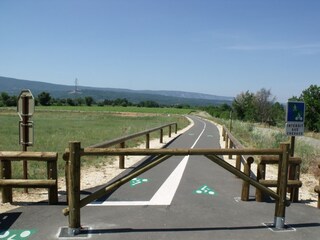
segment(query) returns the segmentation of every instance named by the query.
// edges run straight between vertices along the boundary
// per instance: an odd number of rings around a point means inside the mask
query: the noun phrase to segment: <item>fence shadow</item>
[[[81,230],[81,234],[102,235],[100,234],[129,233],[146,233],[169,232],[195,232],[218,231],[230,231],[247,230],[251,230],[268,229],[268,227],[264,225],[257,225],[255,226],[249,226],[227,227],[210,227],[188,228],[124,228],[102,229],[95,229]],[[289,226],[296,229],[309,228],[320,227],[320,223],[301,223],[299,224],[292,224]]]

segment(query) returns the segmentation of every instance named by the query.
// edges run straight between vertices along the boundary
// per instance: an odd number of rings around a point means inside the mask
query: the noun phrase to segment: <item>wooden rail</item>
[[[317,194],[318,192],[318,201],[317,206],[319,210],[320,208],[320,177],[319,180],[319,185],[314,188],[314,190]],[[318,168],[320,169],[320,164],[318,164]]]
[[[302,182],[298,179],[300,179],[300,165],[302,161],[301,158],[297,157],[289,157],[288,164],[289,164],[288,183],[288,191],[290,194],[290,200],[293,202],[298,202],[299,193],[299,189],[302,185]],[[257,166],[257,181],[258,181],[264,185],[270,187],[277,187],[276,181],[274,180],[266,180],[266,166],[269,165],[278,165],[279,163],[279,157],[277,156],[261,156],[260,160]],[[255,194],[257,203],[258,202],[262,202],[264,198],[263,193],[258,189],[256,189],[256,194]]]
[[[119,144],[119,148],[125,148],[125,142],[142,136],[146,136],[146,149],[150,149],[150,134],[152,133],[160,130],[160,134],[159,139],[160,139],[160,143],[163,143],[163,137],[164,133],[163,129],[168,127],[168,136],[171,137],[172,133],[172,127],[174,126],[175,133],[177,133],[177,130],[178,126],[176,122],[174,122],[150,129],[136,133],[122,137],[107,141],[90,146],[89,148],[108,148]],[[119,168],[124,170],[125,166],[125,161],[124,156],[119,156]],[[63,157],[65,160],[68,159],[68,155],[64,155]]]
[[[235,166],[240,172],[241,170],[241,165],[243,165],[243,172],[248,176],[252,175],[251,174],[251,166],[254,161],[254,160],[253,156],[240,154],[236,154],[236,162]],[[232,134],[225,126],[223,126],[222,133],[223,140],[225,141],[225,148],[228,149],[234,149],[232,148],[239,149],[245,149],[245,148]],[[242,201],[249,201],[249,195],[250,185],[247,181],[243,181],[242,187],[241,198]],[[232,159],[232,155],[229,155],[229,159]]]
[[[12,188],[22,188],[26,187],[35,188],[48,188],[48,200],[49,204],[54,204],[58,203],[57,170],[57,164],[58,154],[53,152],[24,152],[16,151],[10,152],[6,151],[2,151],[0,154],[0,187],[2,187],[2,203],[13,202],[12,192]],[[12,179],[12,161],[26,161],[24,160],[33,161],[38,161],[47,162],[47,179],[42,180],[18,179]]]
[[[240,178],[269,195],[276,200],[274,223],[276,228],[284,228],[285,208],[289,204],[286,198],[287,179],[289,150],[289,143],[284,143],[277,149],[134,149],[130,148],[126,149],[94,148],[81,148],[81,142],[69,142],[69,148],[65,154],[69,158],[67,159],[68,193],[69,202],[67,208],[63,209],[63,213],[65,216],[69,215],[69,227],[68,232],[70,236],[79,234],[81,230],[81,220],[80,209],[89,203],[113,191],[133,178],[154,167],[172,156],[179,155],[204,155],[209,159]],[[153,156],[153,160],[146,165],[140,168],[134,170],[129,174],[119,179],[108,186],[104,187],[84,198],[80,200],[80,165],[82,156],[100,156],[103,155],[107,156],[114,155],[122,156],[125,155],[149,155]],[[234,167],[219,157],[219,155],[278,155],[281,160],[279,175],[278,192],[276,193],[255,180],[235,167]]]

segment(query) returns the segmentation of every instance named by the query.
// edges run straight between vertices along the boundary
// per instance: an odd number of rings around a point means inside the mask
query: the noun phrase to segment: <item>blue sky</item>
[[[284,102],[292,96],[299,96],[301,92],[312,84],[320,85],[320,1],[316,0],[199,0],[57,0],[30,0],[26,1],[8,0],[0,0],[0,76],[71,85],[78,79],[79,85],[101,87],[124,88],[144,90],[177,90],[198,92],[226,96],[235,96],[244,91],[256,92],[262,88],[270,89],[278,101]]]

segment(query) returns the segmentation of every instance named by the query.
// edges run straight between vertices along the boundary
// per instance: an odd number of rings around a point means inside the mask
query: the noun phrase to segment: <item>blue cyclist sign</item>
[[[290,101],[287,103],[286,120],[286,125],[285,129],[286,131],[286,135],[291,136],[302,136],[304,133],[305,104],[304,102],[294,101]]]

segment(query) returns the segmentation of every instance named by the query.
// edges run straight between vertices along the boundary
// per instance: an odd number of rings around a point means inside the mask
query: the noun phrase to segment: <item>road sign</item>
[[[34,112],[35,106],[35,101],[33,96],[30,90],[26,89],[28,90],[22,90],[18,98],[17,111],[20,117],[21,118],[26,115],[28,116],[32,116]]]
[[[304,129],[305,109],[305,104],[304,102],[294,101],[289,101],[287,104],[286,118],[286,122],[285,127],[286,135],[291,136],[300,136],[304,135]]]

